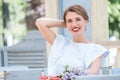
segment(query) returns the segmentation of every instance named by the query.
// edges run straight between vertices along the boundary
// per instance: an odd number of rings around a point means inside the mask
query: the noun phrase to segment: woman
[[[47,41],[52,45],[52,46],[48,62],[48,74],[51,75],[56,75],[61,74],[64,70],[64,66],[68,64],[70,68],[80,67],[78,68],[87,72],[87,73],[95,75],[98,74],[102,63],[102,61],[106,56],[108,53],[108,52],[103,46],[96,44],[90,42],[87,38],[85,32],[88,21],[88,17],[87,13],[83,7],[79,5],[72,5],[65,10],[64,15],[64,20],[60,20],[45,18],[41,18],[36,20],[36,24],[39,30]],[[67,28],[70,32],[72,36],[73,34],[73,40],[71,40],[68,38],[62,35],[57,35],[51,30],[49,29],[53,27],[62,27]]]

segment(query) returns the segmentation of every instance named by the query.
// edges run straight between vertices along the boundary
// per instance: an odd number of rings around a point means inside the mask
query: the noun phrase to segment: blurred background
[[[35,22],[36,18],[40,17],[44,17],[45,15],[44,0],[0,0],[0,46],[12,46],[14,44],[18,43],[24,36],[28,31],[36,29]]]
[[[17,42],[21,40],[26,33],[27,32],[31,30],[37,29],[36,28],[36,27],[34,23],[35,19],[39,17],[44,17],[45,15],[45,0],[0,0],[0,46],[10,46],[17,43]],[[119,40],[120,38],[120,0],[108,0],[108,10],[109,18],[108,16],[109,22],[109,39],[114,40]]]

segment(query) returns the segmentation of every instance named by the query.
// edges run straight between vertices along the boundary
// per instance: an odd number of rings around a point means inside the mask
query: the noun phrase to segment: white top
[[[107,49],[100,45],[91,43],[87,44],[83,43],[76,43],[66,37],[62,36],[63,35],[58,35],[55,40],[51,48],[51,50],[48,62],[48,75],[56,75],[61,74],[64,70],[65,65],[69,65],[70,68],[74,68],[78,67],[83,70],[88,69],[86,68],[90,68],[89,67],[93,61],[103,54],[104,54],[104,58],[108,55],[109,51],[108,53]]]

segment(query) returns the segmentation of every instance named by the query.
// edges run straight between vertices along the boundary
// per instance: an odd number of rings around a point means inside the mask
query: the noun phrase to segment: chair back
[[[47,64],[46,66],[47,61],[46,58],[47,60],[46,55],[46,43],[44,39],[38,30],[35,30],[28,32],[24,38],[18,43],[15,45],[9,47],[5,47],[3,48],[4,58],[4,66],[26,66],[30,68],[46,68]]]

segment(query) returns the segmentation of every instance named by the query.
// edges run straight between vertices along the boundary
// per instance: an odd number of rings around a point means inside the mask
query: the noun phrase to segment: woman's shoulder
[[[91,46],[91,48],[98,49],[106,49],[103,45],[94,43],[92,43]]]
[[[57,34],[56,38],[52,46],[56,46],[56,47],[60,46],[64,46],[68,44],[69,40],[70,39],[68,39],[64,36],[60,34]]]
[[[86,56],[85,60],[86,64],[86,67],[89,67],[92,62],[102,55],[103,55],[103,60],[106,58],[109,53],[109,52],[103,45],[99,44],[91,43],[93,44],[90,44],[88,49],[86,51]]]
[[[86,55],[90,55],[93,54],[91,55],[95,54],[95,55],[100,53],[101,55],[101,53],[110,52],[107,50],[108,49],[103,46],[104,45],[99,44],[91,43],[89,44],[84,47],[83,47],[86,54]]]

